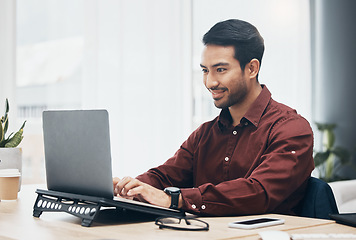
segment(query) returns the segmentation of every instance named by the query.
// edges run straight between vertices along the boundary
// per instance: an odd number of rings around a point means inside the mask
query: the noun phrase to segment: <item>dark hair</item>
[[[261,63],[264,51],[264,41],[262,37],[258,31],[256,27],[249,23],[241,20],[235,19],[225,20],[216,24],[204,35],[203,40],[204,45],[208,45],[210,44],[224,46],[233,46],[235,50],[235,58],[240,62],[240,66],[243,71],[245,67],[253,58],[257,59]]]

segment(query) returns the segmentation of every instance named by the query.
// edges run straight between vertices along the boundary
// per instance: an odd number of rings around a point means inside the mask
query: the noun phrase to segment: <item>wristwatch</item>
[[[171,203],[170,208],[173,209],[178,209],[179,197],[180,193],[181,193],[180,189],[176,187],[168,187],[164,189],[164,192],[171,196]]]

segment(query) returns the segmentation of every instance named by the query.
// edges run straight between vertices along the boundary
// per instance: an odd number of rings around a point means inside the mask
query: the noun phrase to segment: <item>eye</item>
[[[203,68],[201,69],[202,73],[207,73],[209,71],[207,69]]]
[[[223,72],[227,69],[224,68],[217,68],[217,72]]]

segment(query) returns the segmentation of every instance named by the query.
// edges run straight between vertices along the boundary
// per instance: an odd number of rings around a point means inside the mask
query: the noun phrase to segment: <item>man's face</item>
[[[248,77],[241,68],[238,60],[234,58],[235,51],[233,46],[206,45],[203,51],[202,56],[201,66],[203,74],[203,81],[205,86],[212,94],[216,108],[227,108],[243,102],[248,92]]]

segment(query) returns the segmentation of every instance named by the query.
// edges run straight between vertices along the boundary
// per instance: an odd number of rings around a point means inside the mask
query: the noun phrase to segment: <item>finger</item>
[[[117,177],[114,177],[113,180],[113,184],[114,194],[115,196],[119,193],[116,191],[116,186],[121,179]]]
[[[126,199],[133,200],[134,198],[135,197],[123,196],[118,195],[117,198]]]
[[[118,181],[115,186],[114,191],[116,194],[120,194],[124,185],[125,185],[128,179],[128,177],[124,177]]]
[[[129,182],[133,180],[131,177],[126,176],[126,177],[123,178],[117,183],[116,188],[116,192],[121,195],[126,195],[126,192],[129,190],[125,190],[126,186]]]
[[[130,191],[130,190],[135,188],[141,186],[143,183],[136,179],[132,179],[131,177],[130,181],[128,181],[125,185],[122,190],[122,194],[125,195],[127,195],[128,191]]]
[[[121,179],[117,177],[114,177],[113,180],[113,184],[116,185]]]
[[[130,196],[135,197],[145,202],[149,202],[149,203],[164,207],[168,207],[170,206],[171,200],[169,196],[163,191],[141,182],[141,184],[137,186],[132,188],[127,192],[127,196]]]
[[[138,195],[143,195],[144,197],[145,193],[144,195],[145,190],[144,186],[141,185],[130,189],[127,193],[126,195],[130,197],[134,197]]]
[[[144,184],[133,188],[128,191],[126,197],[136,198],[137,199],[142,202],[149,202],[150,198],[147,193],[148,189],[146,188],[149,186]]]

